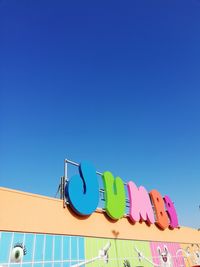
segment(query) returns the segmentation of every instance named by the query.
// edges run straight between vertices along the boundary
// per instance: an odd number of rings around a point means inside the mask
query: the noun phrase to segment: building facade
[[[144,222],[131,223],[128,218],[124,217],[116,221],[111,220],[102,210],[97,210],[89,216],[83,218],[75,213],[68,205],[63,208],[63,200],[12,190],[0,187],[0,266],[32,267],[71,267],[86,266],[101,267],[105,266],[110,267],[124,267],[155,266],[167,267],[194,266],[200,265],[200,233],[198,230],[185,227],[179,227],[173,230],[169,228],[162,230],[157,227],[153,224],[149,225]]]

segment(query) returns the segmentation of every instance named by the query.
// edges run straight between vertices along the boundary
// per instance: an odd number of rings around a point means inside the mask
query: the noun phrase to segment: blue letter
[[[98,181],[96,173],[96,171],[93,165],[89,162],[85,161],[81,163],[79,167],[79,171],[80,175],[76,175],[72,177],[71,178],[68,183],[65,189],[65,195],[68,200],[70,204],[70,205],[75,212],[80,215],[89,215],[95,211],[98,205],[99,197],[99,188]]]

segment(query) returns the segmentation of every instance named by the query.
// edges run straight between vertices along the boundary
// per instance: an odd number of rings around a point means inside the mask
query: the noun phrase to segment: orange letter
[[[169,226],[169,223],[167,214],[165,210],[165,205],[162,197],[160,193],[156,190],[153,190],[149,193],[155,210],[156,220],[156,225],[162,229],[164,230],[165,229]]]

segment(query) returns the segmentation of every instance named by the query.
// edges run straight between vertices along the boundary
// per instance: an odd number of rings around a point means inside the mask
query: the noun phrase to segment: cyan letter
[[[68,200],[70,204],[70,205],[75,212],[80,215],[89,215],[95,211],[98,205],[99,197],[99,189],[98,180],[94,166],[89,162],[84,161],[80,164],[79,169],[79,175],[72,176],[68,183],[65,189],[65,195]]]

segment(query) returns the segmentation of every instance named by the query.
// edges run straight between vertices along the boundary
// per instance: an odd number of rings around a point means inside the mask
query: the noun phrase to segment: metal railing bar
[[[71,160],[67,159],[65,159],[64,162],[67,163],[68,163],[77,167],[79,167],[80,164]],[[96,171],[96,175],[97,174],[101,176],[104,174],[98,171]],[[124,185],[127,185],[126,181],[125,183],[124,181]]]

